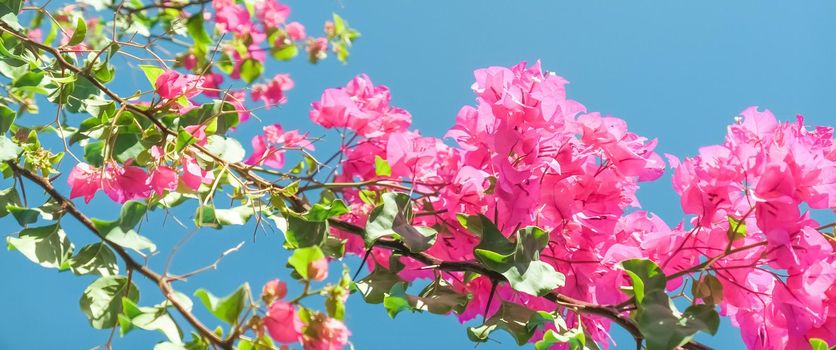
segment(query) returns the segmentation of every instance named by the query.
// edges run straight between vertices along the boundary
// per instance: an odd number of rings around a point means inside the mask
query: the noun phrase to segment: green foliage
[[[514,242],[508,240],[488,218],[481,216],[461,219],[465,223],[467,228],[481,237],[480,243],[474,248],[474,256],[487,268],[503,275],[514,289],[528,294],[541,296],[564,284],[566,278],[562,273],[558,272],[549,264],[539,260],[539,253],[548,244],[548,233],[536,227],[528,227],[519,229],[516,233]]]
[[[250,289],[249,285],[245,283],[232,293],[222,298],[218,298],[204,289],[198,289],[194,294],[214,316],[232,326],[239,325],[239,317],[250,299]]]
[[[397,256],[393,255],[393,257],[390,261],[390,268],[387,269],[380,265],[376,265],[372,273],[354,284],[354,289],[360,292],[366,302],[372,304],[379,304],[384,302],[386,296],[397,283],[405,282],[397,274],[403,266],[397,260]]]
[[[156,246],[152,241],[145,237],[138,234],[134,228],[140,221],[144,217],[147,207],[144,203],[137,201],[128,201],[122,207],[119,219],[112,221],[108,221],[97,219],[92,220],[98,234],[103,238],[120,246],[140,252],[144,249],[152,252],[156,250]]]
[[[728,236],[730,241],[734,241],[734,240],[746,237],[747,233],[747,228],[745,222],[742,220],[738,220],[732,217],[733,216],[728,216],[729,227],[728,232]]]
[[[690,341],[696,333],[700,331],[715,334],[719,326],[719,316],[713,305],[701,304],[693,304],[686,309],[683,314],[678,311],[665,291],[667,278],[661,270],[654,262],[644,259],[632,259],[621,262],[621,266],[627,273],[633,284],[631,289],[626,289],[627,294],[635,296],[637,309],[632,316],[645,339],[647,350],[672,350]]]
[[[123,336],[135,328],[152,331],[158,331],[165,335],[169,341],[176,343],[180,343],[182,336],[182,332],[164,305],[153,307],[139,307],[133,299],[122,297],[122,312],[118,316],[118,320],[120,328],[120,334]]]
[[[70,259],[70,267],[73,272],[80,275],[87,274],[94,274],[102,276],[118,275],[119,271],[119,267],[116,261],[115,253],[104,243],[94,243],[84,247],[74,256]]]
[[[57,223],[50,225],[23,229],[17,237],[10,236],[6,238],[8,248],[17,250],[28,259],[44,267],[65,270],[70,268],[70,261],[74,248],[62,228]]]
[[[75,29],[72,35],[67,44],[67,46],[73,46],[79,44],[83,42],[87,34],[87,26],[85,21],[83,18],[79,17],[77,20]]]
[[[406,193],[387,192],[382,195],[382,204],[378,206],[370,213],[366,226],[366,233],[364,237],[367,247],[382,237],[390,236],[396,239],[400,239],[412,252],[421,252],[432,246],[436,238],[437,232],[429,227],[416,227],[411,225],[413,214],[411,199]]]
[[[18,158],[19,154],[22,150],[21,147],[16,144],[11,140],[4,136],[0,136],[0,162],[6,162],[4,161],[14,160]]]
[[[387,160],[383,159],[379,155],[375,155],[375,175],[378,176],[387,176],[385,177],[391,176],[391,168]]]
[[[117,324],[118,316],[122,311],[123,301],[123,297],[135,302],[139,301],[139,291],[133,283],[125,276],[114,275],[100,277],[86,288],[83,293],[80,302],[81,309],[87,317],[92,327],[99,329],[111,328]]]
[[[316,261],[325,257],[321,249],[317,246],[306,247],[294,249],[288,260],[288,265],[293,268],[295,272],[305,280],[309,280],[308,268],[312,262]]]
[[[512,335],[518,345],[525,345],[534,333],[534,329],[528,326],[531,319],[538,316],[536,312],[517,304],[503,301],[498,311],[484,322],[482,326],[468,328],[468,337],[475,342],[486,342],[492,332],[498,329],[503,330]]]
[[[436,279],[417,295],[413,296],[406,293],[407,283],[403,282],[395,283],[389,291],[384,297],[383,303],[390,317],[394,318],[399,313],[406,310],[423,312],[427,311],[434,314],[447,314],[452,311],[462,312],[470,299],[470,295],[457,292],[443,279]]]

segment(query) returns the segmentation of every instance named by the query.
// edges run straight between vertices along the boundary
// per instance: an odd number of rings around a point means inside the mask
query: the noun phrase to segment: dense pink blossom
[[[380,85],[376,87],[366,75],[360,75],[351,80],[345,87],[328,89],[323,94],[320,100],[312,104],[313,109],[310,113],[310,117],[314,122],[327,128],[346,128],[355,132],[364,137],[372,137],[405,130],[410,125],[411,116],[406,110],[388,105],[391,98],[388,87]]]
[[[442,224],[447,230],[426,253],[443,260],[464,261],[473,259],[473,248],[480,240],[458,224],[456,213],[487,213],[507,236],[517,227],[535,225],[550,232],[550,242],[539,257],[566,276],[566,283],[555,291],[588,302],[607,305],[624,302],[627,296],[619,290],[630,283],[618,266],[623,259],[646,258],[656,262],[667,275],[688,269],[731,249],[748,247],[718,259],[712,266],[725,291],[720,310],[741,328],[747,346],[754,349],[800,349],[813,336],[836,342],[836,260],[833,244],[815,229],[819,226],[804,209],[836,209],[836,149],[831,128],[807,128],[800,117],[793,123],[779,123],[770,112],[749,108],[743,112],[739,122],[730,126],[725,144],[700,148],[698,156],[682,160],[667,156],[674,170],[673,183],[686,214],[694,216],[671,228],[658,216],[642,211],[636,193],[641,182],[657,180],[665,170],[664,158],[654,152],[656,142],[630,132],[624,120],[588,110],[580,103],[566,97],[566,79],[542,71],[538,62],[531,66],[492,67],[475,71],[476,106],[463,106],[447,136],[459,144],[454,147],[409,129],[410,113],[390,106],[389,88],[373,85],[367,76],[359,76],[342,88],[329,89],[311,106],[310,119],[323,127],[344,129],[357,135],[342,147],[343,162],[334,180],[344,182],[382,179],[375,171],[376,158],[386,159],[392,170],[388,178],[395,182],[410,181],[415,192],[423,197],[415,207],[444,213],[415,218],[415,225]],[[484,314],[492,284],[484,277],[464,283],[460,277],[448,279],[455,289],[471,294],[472,300],[459,318],[463,321]],[[554,310],[554,303],[500,286],[495,297],[539,310]],[[352,211],[342,219],[362,226],[372,206],[363,202],[355,189],[341,190]],[[610,321],[581,314],[584,329],[597,341],[606,341]],[[400,258],[406,266],[400,274],[403,279],[432,278],[433,274],[411,259]],[[366,251],[361,239],[334,229],[334,234],[348,240],[347,250],[360,255]],[[729,231],[734,229],[729,217],[742,221],[748,229],[746,236],[729,242]],[[370,264],[386,264],[388,251],[373,250]],[[666,285],[671,291],[682,286],[683,278],[674,278]],[[783,280],[769,271],[788,274]],[[498,307],[496,299],[488,316]],[[569,317],[570,327],[579,319]]]

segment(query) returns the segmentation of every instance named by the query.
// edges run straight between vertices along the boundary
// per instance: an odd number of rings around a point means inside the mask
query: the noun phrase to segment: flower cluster
[[[699,156],[681,161],[669,155],[674,171],[674,184],[686,213],[695,215],[690,230],[681,225],[671,228],[655,215],[631,208],[640,208],[636,193],[640,182],[657,180],[664,172],[665,162],[654,150],[656,142],[630,132],[622,119],[588,111],[581,103],[567,98],[564,78],[542,71],[538,62],[532,66],[492,67],[475,71],[477,104],[461,108],[447,136],[458,143],[457,148],[409,129],[410,113],[390,105],[389,89],[375,85],[363,74],[344,87],[326,90],[310,111],[310,119],[323,127],[344,129],[357,134],[342,149],[343,160],[335,181],[372,183],[371,190],[387,190],[386,184],[411,184],[415,207],[425,211],[413,224],[440,228],[437,239],[425,253],[445,261],[472,261],[479,238],[464,228],[459,215],[486,214],[506,236],[520,227],[537,226],[549,232],[549,241],[539,257],[566,276],[566,282],[554,291],[592,304],[615,305],[629,299],[620,289],[631,284],[617,265],[628,258],[645,258],[656,262],[666,274],[681,276],[701,272],[692,269],[705,261],[725,291],[720,308],[742,329],[747,345],[755,349],[798,348],[811,337],[835,340],[836,259],[832,243],[816,230],[819,225],[802,209],[836,208],[836,149],[831,128],[808,129],[801,121],[779,124],[770,113],[747,108],[740,122],[730,127],[726,144],[702,148]],[[448,282],[456,289],[472,296],[459,318],[464,321],[486,312],[493,286],[486,276],[468,280],[463,274],[450,272]],[[359,190],[346,188],[339,191],[352,210],[342,218],[362,226],[373,207]],[[513,302],[535,310],[555,310],[555,303],[500,285],[495,299]],[[609,320],[582,315],[583,329],[599,342],[608,339]],[[400,277],[407,280],[434,276],[417,262],[403,256]],[[334,228],[334,234],[347,239],[349,252],[363,254],[366,246],[359,238]],[[374,249],[368,263],[386,265],[388,250]],[[386,174],[375,170],[378,162],[384,159],[390,169]],[[682,278],[671,278],[667,288],[681,287]],[[495,312],[500,303],[494,300],[486,317]],[[579,319],[568,317],[570,327]]]
[[[713,264],[716,274],[723,286],[722,310],[740,328],[746,345],[752,349],[801,348],[808,346],[808,337],[836,340],[836,260],[833,243],[817,230],[819,225],[805,209],[836,209],[836,152],[832,128],[820,127],[808,129],[800,116],[796,122],[779,123],[770,112],[751,107],[742,112],[738,123],[729,126],[725,144],[701,148],[698,156],[686,159],[675,167],[674,187],[680,195],[684,212],[694,215],[694,234],[680,237],[683,247],[670,258],[680,263],[685,260],[699,261],[700,256],[713,256],[722,252],[754,245],[758,247],[723,257]],[[737,226],[745,227],[745,232],[738,232]],[[728,232],[737,232],[741,237],[735,237]]]

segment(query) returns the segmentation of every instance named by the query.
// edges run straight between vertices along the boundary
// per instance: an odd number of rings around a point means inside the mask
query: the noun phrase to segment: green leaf
[[[27,258],[31,261],[48,268],[55,268],[62,270],[69,268],[69,262],[74,248],[64,232],[57,223],[52,225],[24,229],[20,232],[19,237],[7,236],[7,242],[9,249],[15,249],[19,251]]]
[[[277,60],[287,61],[292,59],[297,56],[299,51],[298,47],[294,44],[285,45],[278,47],[274,47],[271,51],[273,57]]]
[[[18,223],[19,225],[24,226],[30,224],[35,223],[38,219],[40,212],[37,208],[27,208],[12,204],[10,204],[5,208],[8,213],[11,213]]]
[[[413,308],[410,304],[409,297],[405,291],[407,284],[405,283],[396,283],[389,292],[384,294],[383,304],[389,316],[394,319],[397,314],[405,310],[413,310]]]
[[[827,343],[823,340],[818,338],[810,338],[809,342],[811,346],[811,350],[829,350],[830,348]]]
[[[475,342],[486,342],[490,334],[497,329],[501,329],[511,334],[519,346],[525,345],[534,334],[534,330],[528,326],[530,319],[536,315],[535,311],[529,309],[517,304],[503,301],[498,311],[492,316],[481,326],[468,328],[468,335],[471,340]]]
[[[220,225],[244,225],[254,213],[253,207],[246,205],[240,206],[228,209],[214,209],[214,214],[217,221]]]
[[[369,216],[366,227],[366,234],[364,238],[367,246],[371,246],[374,242],[382,237],[389,236],[402,240],[407,247],[413,252],[421,252],[431,247],[434,243],[436,238],[437,232],[430,228],[417,228],[411,225],[412,217],[412,211],[411,198],[406,193],[387,192],[382,195],[382,204],[376,207]]]
[[[327,203],[317,203],[313,205],[305,215],[305,218],[310,221],[322,222],[332,218],[340,216],[349,212],[348,208],[342,200],[337,199]]]
[[[391,168],[387,160],[383,159],[379,155],[375,155],[375,172],[376,176],[391,176]]]
[[[376,265],[372,273],[366,277],[355,283],[354,287],[360,292],[366,302],[372,304],[379,304],[383,302],[387,293],[391,290],[394,285],[403,281],[396,273],[385,268],[380,265]]]
[[[83,247],[75,256],[71,258],[70,265],[73,272],[80,275],[87,274],[94,274],[104,276],[117,275],[119,272],[119,267],[117,263],[115,255],[111,249],[104,243],[95,243]]]
[[[204,24],[204,13],[200,12],[196,14],[191,16],[190,16],[186,22],[186,27],[189,34],[197,44],[208,45],[213,43],[211,38],[205,29]]]
[[[4,16],[9,15],[16,17],[20,12],[22,8],[24,1],[22,0],[5,0],[0,3],[0,15]]]
[[[16,116],[16,112],[7,106],[5,105],[0,105],[0,134],[5,134],[10,128],[14,123]]]
[[[192,134],[184,130],[179,130],[175,143],[175,152],[180,152],[184,150],[188,146],[195,143],[198,140]]]
[[[125,297],[135,302],[139,300],[140,295],[138,289],[124,276],[103,276],[95,281],[85,289],[80,300],[80,305],[82,310],[90,322],[91,326],[97,329],[104,329],[113,327],[117,324],[118,316],[122,309],[122,298]]]
[[[84,158],[86,162],[92,165],[97,167],[101,167],[104,163],[104,156],[103,152],[104,150],[105,142],[101,141],[88,142],[84,147]]]
[[[258,61],[249,57],[248,59],[244,60],[240,68],[240,76],[245,82],[249,84],[251,83],[262,74],[263,70],[263,65]]]
[[[299,248],[294,250],[292,255],[288,258],[288,264],[293,267],[296,272],[305,280],[309,279],[308,272],[308,268],[312,262],[316,261],[325,257],[321,249],[317,246],[310,246],[312,247]]]
[[[539,252],[548,244],[548,233],[536,227],[528,227],[518,230],[515,235],[516,242],[509,241],[490,220],[481,215],[475,218],[465,218],[464,220],[469,230],[473,231],[481,236],[480,243],[474,248],[474,255],[484,266],[491,270],[502,274],[508,281],[513,289],[533,295],[541,296],[564,284],[565,276],[557,271],[549,264],[539,260]]]
[[[17,159],[19,154],[23,150],[10,139],[4,136],[0,136],[0,162],[4,162]]]
[[[285,246],[289,248],[301,248],[322,245],[326,239],[328,229],[328,225],[327,221],[311,221],[302,216],[289,213],[286,215],[287,225],[285,231]]]
[[[392,318],[401,311],[408,309],[414,311],[427,311],[434,314],[447,314],[453,310],[462,311],[470,299],[469,295],[459,293],[452,289],[447,282],[441,279],[437,279],[426,287],[419,295],[415,296],[406,294],[407,283],[396,283],[389,292],[385,296],[384,301],[384,305]]]
[[[632,282],[632,295],[634,295],[638,303],[642,303],[645,295],[653,291],[664,291],[667,282],[667,278],[659,267],[652,261],[645,259],[631,259],[620,262],[619,267],[626,271]]]
[[[235,138],[228,138],[218,135],[211,135],[207,137],[207,143],[205,147],[212,153],[218,156],[225,161],[231,163],[239,162],[243,160],[245,155],[245,151],[241,144]]]
[[[99,235],[105,239],[126,248],[132,249],[140,253],[144,248],[152,252],[156,250],[155,244],[145,237],[140,235],[133,229],[139,222],[145,214],[147,208],[145,204],[138,201],[133,200],[125,203],[121,210],[119,219],[114,221],[108,221],[96,219],[92,219],[93,223],[96,228]]]
[[[179,327],[165,307],[139,307],[134,300],[122,297],[123,313],[119,315],[120,330],[120,334],[124,336],[129,331],[135,327],[138,328],[151,331],[159,331],[166,336],[169,341],[179,344],[182,338],[182,333]]]
[[[568,343],[569,349],[573,350],[586,349],[586,336],[582,329],[575,329],[569,330],[563,333],[558,333],[553,330],[548,329],[541,340],[535,343],[535,350],[548,350],[554,345],[559,344]]]
[[[150,83],[152,87],[155,87],[156,82],[157,78],[165,72],[165,70],[159,67],[152,65],[139,65],[139,67],[144,73],[147,79]]]
[[[199,298],[206,308],[215,316],[219,319],[231,325],[237,325],[239,321],[238,318],[242,311],[245,307],[250,294],[250,289],[249,285],[245,283],[232,293],[220,299],[203,289],[199,289],[193,294]]]
[[[256,339],[255,342],[247,339],[241,339],[238,343],[237,350],[272,350],[277,349],[271,338],[266,335]]]
[[[694,328],[700,331],[706,332],[712,335],[715,335],[719,327],[720,321],[719,315],[713,305],[699,304],[688,306],[681,317],[685,320],[686,327]]]
[[[698,331],[702,331],[715,334],[719,326],[719,316],[713,306],[701,304],[690,306],[681,316],[667,294],[662,290],[654,289],[645,292],[644,300],[639,305],[634,317],[639,328],[646,341],[647,350],[671,350],[681,346],[690,341]]]
[[[71,37],[66,46],[73,46],[81,43],[85,39],[87,32],[87,27],[86,22],[83,18],[79,17],[77,20],[76,27]]]
[[[723,296],[723,286],[717,277],[713,275],[705,274],[703,277],[692,285],[692,295],[696,298],[702,299],[704,303],[711,305],[719,304],[722,300]]]
[[[16,206],[22,205],[19,196],[19,195],[15,187],[11,187],[0,191],[0,217],[4,217],[10,213],[6,209],[8,205]]]
[[[217,217],[215,208],[209,206],[205,206],[201,205],[201,206],[197,208],[194,218],[195,225],[199,227],[221,228]]]
[[[736,219],[731,216],[727,216],[729,225],[728,233],[727,234],[730,241],[734,241],[734,240],[746,237],[747,233],[747,229],[745,221]]]

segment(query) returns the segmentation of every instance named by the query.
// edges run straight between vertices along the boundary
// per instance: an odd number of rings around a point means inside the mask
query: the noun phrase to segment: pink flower
[[[211,73],[204,76],[204,81],[202,87],[202,91],[205,96],[212,98],[217,98],[220,96],[221,88],[221,84],[223,83],[224,79],[222,75],[217,73]]]
[[[308,54],[311,61],[314,62],[325,58],[327,54],[328,44],[328,39],[324,37],[317,38],[308,38],[306,45],[306,51]]]
[[[249,119],[250,113],[249,109],[244,106],[244,103],[246,99],[246,91],[242,90],[237,90],[233,91],[229,91],[224,97],[224,102],[231,104],[234,107],[238,114],[239,119],[239,123],[243,123]]]
[[[183,56],[182,57],[182,63],[184,67],[185,68],[189,70],[193,69],[197,66],[198,60],[197,56],[192,52],[190,51]]]
[[[270,336],[276,341],[282,343],[293,343],[299,341],[302,335],[301,330],[303,325],[301,321],[296,315],[296,311],[293,305],[287,302],[279,300],[272,303],[264,319],[264,323]]]
[[[198,190],[201,184],[211,184],[214,179],[213,173],[202,169],[193,156],[183,155],[181,158],[183,169],[181,179],[186,186],[193,190]]]
[[[285,132],[280,124],[276,124],[264,127],[264,135],[255,136],[252,140],[253,154],[244,162],[253,165],[259,165],[264,164],[276,168],[280,168],[284,166],[284,154],[286,149],[291,148],[302,148],[310,150],[314,149],[313,144],[307,139],[307,135],[299,134],[297,130],[293,130]]]
[[[255,6],[256,10],[256,15],[264,24],[268,28],[276,28],[285,22],[290,15],[291,10],[289,6],[280,3],[274,0],[262,0],[257,2]]]
[[[305,39],[306,37],[305,27],[301,23],[297,22],[289,22],[285,27],[285,31],[290,39],[296,41]]]
[[[85,163],[80,163],[75,166],[68,177],[68,183],[71,188],[71,198],[83,196],[86,202],[90,201],[98,190],[103,190],[114,202],[123,203],[132,199],[147,198],[150,192],[148,181],[148,176],[141,168],[132,166],[128,162],[124,167],[114,162],[110,162],[102,169],[93,167]]]
[[[342,350],[348,342],[348,338],[351,334],[342,321],[319,314],[315,316],[308,328],[303,339],[303,343],[305,350]]]
[[[266,84],[253,84],[251,92],[251,97],[254,101],[261,100],[265,103],[265,107],[268,109],[272,107],[287,102],[283,92],[293,89],[294,83],[288,74],[278,74]]]
[[[148,176],[146,172],[139,167],[128,165],[131,163],[126,163],[124,168],[114,162],[106,165],[102,182],[102,187],[104,191],[110,198],[116,202],[121,203],[134,199],[143,199],[148,197],[150,193],[150,189],[148,185]]]
[[[184,127],[184,130],[193,136],[195,140],[195,144],[200,145],[205,145],[207,142],[207,136],[205,131],[207,127],[206,125],[189,125]]]
[[[345,127],[365,137],[373,137],[406,130],[411,122],[411,116],[407,111],[388,105],[391,98],[388,87],[381,85],[375,86],[366,75],[358,75],[343,88],[328,89],[324,92],[320,100],[312,103],[312,109],[309,114],[312,121],[326,128]]]
[[[328,262],[326,258],[321,258],[310,263],[307,270],[308,274],[308,279],[316,281],[323,281],[327,277],[328,273]]]
[[[27,37],[32,40],[38,42],[43,42],[42,31],[40,28],[36,28],[31,30],[27,33]],[[304,28],[302,28],[303,37],[304,35]]]
[[[166,191],[172,191],[177,188],[178,176],[176,172],[170,168],[165,166],[158,166],[151,174],[151,175],[148,179],[148,184],[158,196],[164,195]]]
[[[68,183],[71,189],[70,198],[84,197],[85,202],[89,203],[96,193],[101,187],[101,170],[85,163],[78,163],[71,171],[68,177]]]
[[[219,31],[223,33],[231,32],[239,36],[248,33],[253,30],[249,13],[243,5],[236,4],[234,0],[213,0],[212,4],[216,11],[215,22]]]
[[[268,304],[272,304],[273,301],[277,299],[282,299],[286,296],[287,292],[287,288],[286,283],[277,279],[274,279],[269,281],[263,286],[262,291],[262,297]]]
[[[189,74],[181,74],[173,70],[169,70],[157,77],[155,84],[155,88],[157,92],[162,98],[169,99],[176,99],[182,97],[191,98],[199,94],[204,83],[205,78]]]

